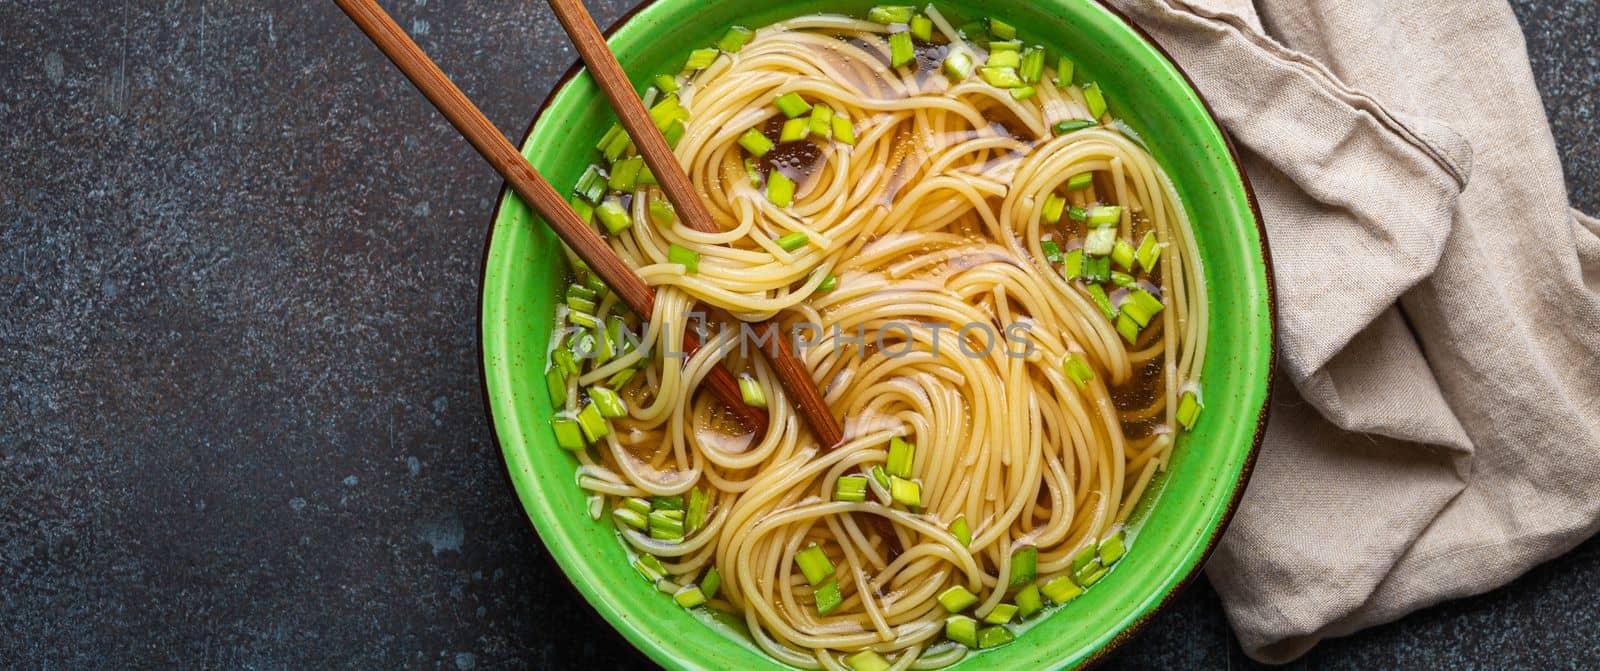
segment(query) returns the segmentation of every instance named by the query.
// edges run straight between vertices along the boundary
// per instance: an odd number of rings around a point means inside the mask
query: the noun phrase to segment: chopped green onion
[[[992,50],[985,64],[988,68],[1002,68],[1015,69],[1019,67],[1021,62],[1020,54],[1017,50]],[[991,50],[995,45],[991,42]],[[1019,83],[1022,81],[1019,76]]]
[[[1100,543],[1098,550],[1098,555],[1102,564],[1106,566],[1110,566],[1118,561],[1126,554],[1125,537],[1124,531],[1120,529]]]
[[[573,357],[573,353],[567,349],[558,349],[554,352],[553,357],[557,363],[567,375],[576,375],[579,371],[579,367]]]
[[[830,272],[818,286],[816,290],[818,292],[826,292],[833,291],[838,286],[838,277]]]
[[[1086,281],[1103,283],[1109,279],[1110,267],[1110,261],[1108,257],[1104,256],[1086,257],[1084,264],[1084,277]]]
[[[1023,80],[1029,83],[1038,82],[1042,76],[1046,54],[1043,49],[1029,49],[1023,54],[1020,65],[1018,66],[1019,74]]]
[[[564,449],[579,451],[587,446],[579,422],[573,419],[557,417],[551,420],[552,426],[558,445]]]
[[[746,405],[752,407],[767,408],[767,402],[763,391],[757,379],[746,375],[738,377],[738,382],[743,400]]]
[[[693,608],[704,604],[707,600],[703,592],[698,586],[690,585],[682,588],[675,592],[673,596],[675,602],[682,607],[686,609]]]
[[[830,580],[814,590],[813,596],[816,603],[819,615],[826,615],[830,613],[843,603],[838,580]]]
[[[912,17],[916,9],[911,6],[877,6],[870,9],[867,15],[867,20],[872,22],[886,24],[907,23]]]
[[[1058,244],[1054,240],[1048,239],[1040,241],[1041,249],[1046,261],[1051,264],[1060,263],[1063,259],[1064,254]],[[1049,209],[1048,203],[1045,210]]]
[[[728,29],[716,44],[718,49],[729,52],[737,52],[753,38],[753,30],[737,25]]]
[[[886,470],[889,475],[909,479],[912,475],[912,469],[915,453],[915,445],[898,436],[892,438],[890,444],[885,465]]]
[[[657,197],[651,199],[647,207],[650,220],[659,227],[667,228],[672,226],[676,217],[675,209],[670,202],[663,198]]]
[[[668,262],[684,266],[686,274],[697,274],[700,257],[699,253],[691,249],[679,245],[675,243],[671,243],[669,247],[668,256]]]
[[[1152,318],[1164,309],[1164,304],[1152,294],[1142,289],[1134,289],[1129,295],[1129,299],[1122,305],[1122,312],[1127,315],[1142,328],[1148,326]]]
[[[1014,598],[1021,618],[1027,618],[1043,609],[1043,603],[1039,588],[1034,584],[1030,584],[1017,592]]]
[[[613,510],[613,516],[614,520],[633,529],[640,531],[648,531],[648,519],[647,514],[642,514],[634,510],[623,508]]]
[[[1069,352],[1063,359],[1062,363],[1063,371],[1072,382],[1080,389],[1085,389],[1088,382],[1093,380],[1095,376],[1092,369],[1086,360],[1077,352]]]
[[[1124,311],[1116,319],[1115,327],[1118,333],[1128,344],[1133,345],[1137,343],[1138,338],[1141,327]]]
[[[670,148],[675,148],[686,133],[686,127],[682,120],[677,119],[673,119],[663,131],[663,136]]]
[[[1065,56],[1059,56],[1056,69],[1056,81],[1058,88],[1065,88],[1072,85],[1074,76],[1075,66],[1074,62]]]
[[[566,382],[564,373],[559,366],[552,366],[546,372],[546,380],[547,386],[553,406],[558,408],[564,405],[566,398]],[[560,429],[557,429],[558,439],[560,436]]]
[[[775,169],[769,173],[766,194],[769,201],[780,208],[789,207],[792,203],[796,185],[792,180],[780,171]]]
[[[684,512],[680,510],[655,510],[648,515],[649,533],[652,539],[673,541],[682,539],[685,533],[684,520]]]
[[[1120,267],[1126,270],[1133,270],[1135,261],[1135,248],[1125,240],[1119,238],[1116,241],[1110,256],[1115,263]]]
[[[793,252],[807,245],[809,241],[809,237],[805,233],[796,231],[785,235],[775,241],[778,246],[786,251]]]
[[[633,191],[637,184],[637,180],[640,169],[643,165],[642,157],[634,156],[618,162],[613,165],[608,184],[609,188],[614,191],[628,192]]]
[[[1152,232],[1147,232],[1136,250],[1136,257],[1137,261],[1144,271],[1148,273],[1154,271],[1161,252],[1161,246]]]
[[[657,186],[658,182],[648,165],[640,167],[636,183],[640,186]]]
[[[567,293],[569,297],[575,295],[592,300],[598,297],[598,291],[582,284],[572,284],[567,287]]]
[[[687,110],[682,107],[679,97],[675,94],[666,96],[650,108],[649,113],[655,126],[660,130],[665,130],[672,120],[687,121],[689,117]]]
[[[1203,406],[1199,402],[1194,392],[1185,392],[1180,401],[1176,414],[1176,419],[1187,430],[1192,428]]]
[[[705,48],[692,51],[687,58],[684,68],[686,70],[701,70],[711,65],[715,60],[719,54],[719,50],[712,48]]]
[[[656,510],[669,510],[680,511],[684,510],[684,498],[680,495],[672,496],[656,496],[651,499],[652,508]]]
[[[808,103],[797,93],[789,92],[775,99],[773,104],[790,119],[801,117],[811,111],[812,106]]]
[[[1076,191],[1085,189],[1091,186],[1093,182],[1093,172],[1086,172],[1075,175],[1068,180],[1066,187],[1067,191]]]
[[[1066,279],[1070,280],[1078,278],[1083,274],[1084,266],[1084,256],[1082,248],[1075,249],[1067,253],[1063,265],[1063,273]]]
[[[996,37],[1003,40],[1009,40],[1016,37],[1016,28],[1010,24],[996,18],[990,17],[988,20],[988,29],[991,34]]]
[[[664,567],[660,562],[658,558],[653,555],[647,554],[643,554],[633,562],[633,567],[647,580],[654,583],[665,577],[667,573]]]
[[[983,42],[989,39],[988,29],[985,21],[980,19],[966,23],[957,28],[957,33],[964,39],[974,42]]]
[[[968,523],[964,514],[957,517],[949,526],[950,531],[963,546],[969,546],[972,539],[971,532]]]
[[[1073,580],[1066,576],[1061,576],[1046,583],[1040,590],[1042,594],[1056,604],[1066,604],[1084,592]]]
[[[1016,605],[1002,603],[995,606],[984,619],[987,624],[1002,625],[1010,622],[1015,618],[1018,608]]]
[[[591,164],[580,177],[574,188],[574,193],[593,203],[599,203],[601,198],[605,195],[607,181],[599,166]]]
[[[744,159],[744,166],[746,170],[747,176],[752,187],[760,187],[762,184],[762,177],[756,163],[748,157]]]
[[[898,68],[914,61],[914,50],[912,40],[912,35],[908,32],[898,32],[891,35],[889,39],[889,43],[892,67]]]
[[[1091,284],[1085,287],[1093,302],[1106,315],[1107,319],[1115,319],[1117,310],[1111,303],[1103,287],[1097,284]]]
[[[1019,54],[1023,43],[1019,40],[992,40],[988,42],[988,48],[991,53],[1000,52],[1007,52]],[[1020,57],[1017,63],[1020,64]]]
[[[978,632],[978,649],[986,649],[996,647],[1007,644],[1014,641],[1014,635],[1004,627],[999,625],[985,628]]]
[[[833,134],[835,139],[844,144],[853,146],[856,140],[853,128],[848,117],[839,112],[835,112],[832,123]]]
[[[810,133],[824,139],[832,139],[832,121],[834,117],[832,108],[825,104],[819,103],[813,106],[810,117]]]
[[[978,602],[979,598],[960,584],[949,588],[940,594],[937,598],[941,605],[950,613],[958,613],[970,607]]]
[[[1097,83],[1092,82],[1084,85],[1082,89],[1091,117],[1098,119],[1105,114],[1107,107],[1103,92],[1100,88]]]
[[[739,137],[738,143],[756,157],[761,157],[768,153],[774,146],[773,142],[764,135],[759,129],[751,128]]]
[[[627,136],[625,131],[619,123],[613,123],[601,139],[596,145],[596,149],[606,155],[608,161],[615,161],[617,157],[609,154],[608,150],[618,138],[626,138]],[[626,141],[624,140],[622,147],[626,147]],[[617,152],[620,156],[620,147]]]
[[[1107,256],[1113,251],[1116,239],[1116,227],[1102,227],[1093,229],[1086,235],[1084,249],[1086,254],[1093,256]]]
[[[952,50],[943,62],[944,73],[951,79],[958,81],[963,80],[970,76],[973,66],[972,58],[963,50]]]
[[[933,24],[931,20],[927,17],[918,15],[912,18],[909,23],[909,31],[916,39],[926,42],[931,41]]]
[[[816,586],[835,574],[835,566],[819,546],[812,544],[795,555],[794,561],[810,585]]]
[[[1008,586],[1014,588],[1033,583],[1037,574],[1037,548],[1033,546],[1027,546],[1013,552],[1012,557],[1011,575]]]
[[[1068,217],[1073,220],[1081,222],[1087,221],[1087,211],[1083,208],[1074,206],[1068,209]]]
[[[986,66],[979,69],[980,77],[989,84],[997,88],[1010,88],[1022,86],[1023,82],[1016,74],[1014,69],[1006,67],[992,67]]]
[[[1110,570],[1105,567],[1099,567],[1086,575],[1080,577],[1080,585],[1084,587],[1089,587],[1101,580]]]
[[[579,197],[575,195],[569,198],[569,204],[577,215],[580,220],[585,224],[592,224],[594,209],[593,205]]]
[[[676,92],[681,88],[681,84],[675,76],[667,74],[662,74],[655,77],[653,81],[656,87],[664,94],[670,94]]]
[[[1051,128],[1054,135],[1059,136],[1075,131],[1097,126],[1096,122],[1088,120],[1063,120],[1054,123]]]
[[[628,213],[616,199],[606,199],[596,210],[597,216],[606,229],[613,234],[619,233],[631,227],[632,221]]]
[[[630,497],[623,500],[623,507],[643,515],[648,515],[653,509],[651,502],[645,499],[637,497]]]
[[[945,635],[947,639],[971,648],[977,648],[977,621],[970,617],[959,615],[954,615],[946,618],[945,625]]]
[[[833,498],[838,501],[861,502],[865,501],[868,483],[865,476],[854,475],[852,476],[842,476],[837,479]]]
[[[700,587],[705,596],[708,600],[714,598],[718,592],[722,581],[716,566],[709,567],[700,583]]]
[[[865,650],[849,656],[845,658],[845,663],[853,671],[887,671],[892,667],[891,663],[875,651]]]
[[[709,497],[703,489],[695,488],[690,491],[684,522],[686,532],[692,533],[705,525],[709,511]]]
[[[626,386],[638,372],[638,368],[630,367],[622,370],[607,380],[607,386],[617,389],[620,389]]]
[[[593,299],[574,294],[567,297],[566,303],[573,312],[581,313],[592,316],[596,310],[596,305]]]
[[[882,488],[887,489],[890,487],[890,482],[889,477],[881,465],[875,465],[869,472],[874,479]]]
[[[1123,215],[1123,210],[1122,206],[1106,205],[1092,207],[1087,214],[1089,225],[1093,227],[1112,226],[1120,223]]]
[[[1051,193],[1047,197],[1042,209],[1042,218],[1044,223],[1055,223],[1059,221],[1066,205],[1066,200],[1055,193]]]
[[[890,483],[891,498],[896,502],[909,508],[916,508],[921,506],[921,487],[916,481],[890,476]]]
[[[602,416],[608,418],[618,418],[626,416],[628,412],[624,403],[616,392],[606,387],[596,386],[588,390],[589,398],[598,408]]]
[[[806,118],[787,119],[782,126],[779,139],[780,143],[799,141],[807,138],[810,131],[810,120]]]
[[[595,404],[591,403],[583,408],[577,415],[577,420],[584,436],[589,442],[596,442],[610,434],[610,426]]]
[[[1022,101],[1032,97],[1037,94],[1035,87],[1031,86],[1012,87],[1009,91],[1014,100]]]

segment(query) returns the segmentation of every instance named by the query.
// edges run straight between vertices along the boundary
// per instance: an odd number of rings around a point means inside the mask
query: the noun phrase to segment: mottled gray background
[[[542,549],[517,506],[485,421],[478,380],[476,283],[486,224],[500,182],[328,2],[0,0],[0,478],[0,668],[390,669],[633,668],[647,663],[580,601]],[[1600,666],[1600,541],[1593,541],[1493,594],[1451,603],[1319,648],[1298,666],[1309,668],[1575,668]],[[551,85],[576,57],[538,2],[384,2],[500,127],[520,132]],[[1516,1],[1577,206],[1600,213],[1600,157],[1596,156],[1600,12],[1592,3]],[[1109,668],[1230,668],[1249,665],[1233,643],[1213,592],[1202,582],[1177,599]],[[604,25],[630,1],[589,2]]]

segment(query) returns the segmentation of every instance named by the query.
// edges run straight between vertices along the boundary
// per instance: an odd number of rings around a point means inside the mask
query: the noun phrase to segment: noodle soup
[[[703,234],[682,225],[618,126],[601,139],[596,163],[574,186],[573,202],[658,292],[654,315],[632,315],[577,261],[557,322],[545,377],[558,410],[551,430],[579,459],[578,484],[592,494],[590,512],[614,525],[640,573],[685,608],[713,608],[738,615],[767,655],[797,667],[867,669],[942,666],[1013,640],[1020,624],[1093,588],[1135,545],[1126,521],[1170,456],[1174,435],[1198,422],[1207,306],[1193,235],[1173,186],[1136,135],[1106,113],[1106,90],[1074,77],[1072,61],[1031,44],[1001,18],[956,27],[932,8],[878,7],[863,18],[816,14],[753,30],[735,28],[642,95],[722,230]],[[800,421],[740,321],[777,318],[847,432],[841,446],[819,446]],[[746,403],[768,411],[767,427],[748,426],[699,386],[717,364],[739,373]],[[684,328],[702,329],[702,348],[685,353]]]

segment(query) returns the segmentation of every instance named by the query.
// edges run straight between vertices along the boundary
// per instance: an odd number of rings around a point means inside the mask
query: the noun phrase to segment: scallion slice
[[[756,163],[748,157],[744,159],[744,165],[750,185],[759,188],[762,184],[762,176]]]
[[[898,32],[890,35],[889,42],[891,61],[891,66],[895,68],[901,67],[910,63],[914,60],[914,51],[911,32]]]
[[[809,126],[811,134],[826,140],[832,138],[832,122],[834,117],[832,108],[824,103],[818,103],[812,107]]]
[[[997,625],[981,629],[978,633],[978,649],[985,649],[1002,646],[1015,640],[1014,636],[1009,630],[1002,626]]]
[[[620,371],[607,380],[607,385],[615,389],[620,389],[625,387],[633,378],[637,373],[639,369],[634,367],[629,367]]]
[[[551,400],[552,406],[558,409],[564,406],[566,399],[566,383],[564,371],[558,366],[551,366],[546,372],[546,381]],[[560,432],[558,429],[558,438]]]
[[[652,539],[671,541],[681,540],[685,535],[684,520],[684,512],[680,510],[654,510],[648,516],[649,533]]]
[[[579,178],[574,188],[574,193],[593,203],[598,203],[605,194],[607,179],[599,166],[591,164]]]
[[[922,505],[920,484],[913,480],[890,476],[890,487],[891,497],[895,502],[910,508],[917,508]]]
[[[886,471],[889,475],[902,478],[911,478],[915,453],[915,445],[899,437],[892,437],[888,451],[885,466]]]
[[[964,513],[950,523],[949,530],[963,546],[969,546],[972,540],[971,531]]]
[[[693,584],[682,588],[673,594],[674,601],[683,608],[688,609],[703,605],[707,600],[701,589]]]
[[[1135,255],[1138,263],[1145,272],[1154,272],[1161,252],[1161,247],[1153,233],[1148,231],[1139,244]]]
[[[663,198],[653,197],[647,206],[649,219],[659,227],[668,228],[672,226],[676,218],[675,209],[670,202]]]
[[[1143,289],[1136,288],[1130,292],[1129,299],[1122,305],[1122,312],[1142,328],[1148,326],[1153,317],[1164,309],[1162,301]]]
[[[956,49],[949,53],[943,63],[943,70],[948,77],[955,81],[963,80],[970,76],[973,68],[972,58],[964,50]]]
[[[617,162],[613,165],[608,183],[609,188],[614,191],[630,192],[635,189],[640,169],[643,165],[642,157],[634,156]]]
[[[1044,604],[1038,587],[1034,584],[1029,584],[1017,592],[1013,599],[1018,609],[1018,615],[1022,618],[1027,618],[1043,609]]]
[[[854,475],[839,477],[836,481],[833,499],[837,501],[864,502],[868,485],[866,476]]]
[[[1100,88],[1097,83],[1091,82],[1084,85],[1082,89],[1090,115],[1097,120],[1105,114],[1107,107],[1103,92]]]
[[[812,544],[795,555],[794,561],[810,585],[818,585],[835,574],[835,566],[819,546]]]
[[[1063,371],[1072,382],[1080,389],[1085,389],[1088,382],[1093,380],[1095,376],[1092,369],[1086,360],[1077,352],[1069,352],[1063,359],[1062,363]]]
[[[1040,589],[1041,593],[1052,602],[1056,604],[1066,604],[1084,592],[1073,580],[1066,576],[1061,576],[1045,583]]]
[[[668,256],[668,262],[682,265],[685,269],[685,273],[690,275],[697,274],[700,257],[699,253],[691,249],[679,245],[675,243],[671,243],[669,247]]]
[[[931,19],[927,17],[918,15],[912,18],[909,23],[909,32],[917,39],[924,42],[931,42],[933,24]]]
[[[1108,257],[1104,256],[1097,256],[1095,257],[1086,257],[1084,261],[1084,279],[1089,282],[1103,283],[1109,280],[1110,276],[1110,261]]]
[[[789,177],[775,169],[769,173],[766,194],[769,201],[780,208],[789,207],[792,203],[796,185]]]
[[[1063,274],[1065,278],[1069,280],[1076,279],[1083,275],[1084,265],[1084,256],[1082,248],[1072,250],[1066,254],[1063,264]]]
[[[572,312],[582,313],[586,315],[593,316],[596,306],[594,299],[577,294],[571,294],[566,298],[566,303]]]
[[[890,662],[877,652],[869,650],[865,650],[846,657],[844,662],[853,671],[887,671],[893,666]]]
[[[1004,40],[1009,40],[1016,37],[1016,28],[1010,24],[996,18],[990,17],[988,20],[988,29],[991,34],[997,38]]]
[[[1020,101],[1028,99],[1034,96],[1037,92],[1034,86],[1029,85],[1008,89],[1013,99]]]
[[[1074,77],[1075,66],[1074,62],[1065,56],[1060,56],[1057,63],[1055,77],[1058,88],[1066,88],[1072,85]]]
[[[1089,294],[1093,303],[1099,307],[1108,320],[1116,318],[1117,309],[1111,303],[1103,287],[1097,284],[1091,284],[1086,287],[1087,294]]]
[[[714,598],[720,589],[721,579],[720,574],[715,566],[708,568],[700,583],[701,590],[708,600]]]
[[[1085,239],[1084,251],[1087,255],[1096,256],[1108,256],[1114,248],[1116,239],[1116,231],[1114,227],[1107,226],[1090,230]]]
[[[1109,567],[1126,555],[1125,532],[1120,529],[1100,543],[1098,550],[1098,555],[1102,564]]]
[[[1015,618],[1018,608],[1016,605],[1002,603],[995,606],[984,619],[985,623],[997,625],[1009,624]]]
[[[690,491],[684,520],[686,533],[692,533],[705,525],[709,511],[709,497],[703,489],[695,488]]]
[[[1059,222],[1066,206],[1066,200],[1053,192],[1047,196],[1041,212],[1042,220],[1044,223],[1051,224]]]
[[[654,583],[665,577],[667,573],[664,567],[660,562],[658,558],[653,555],[647,554],[642,554],[633,563],[633,567],[649,582]]]
[[[674,119],[669,122],[667,126],[663,131],[663,136],[669,147],[675,149],[678,144],[686,133],[686,126],[682,120]]]
[[[1202,407],[1196,395],[1192,392],[1185,392],[1180,400],[1176,413],[1176,419],[1187,430],[1192,429]]]
[[[1037,547],[1029,545],[1014,551],[1011,558],[1011,573],[1008,585],[1014,588],[1033,583],[1036,578],[1037,568]]]
[[[836,275],[829,273],[818,286],[816,290],[818,292],[830,292],[837,288],[838,282],[838,278]]]
[[[1056,241],[1049,239],[1045,239],[1040,242],[1041,249],[1044,257],[1047,263],[1052,264],[1060,263],[1063,259],[1064,255],[1060,247]],[[1048,204],[1046,208],[1048,211]]]
[[[616,392],[608,388],[600,386],[589,387],[588,394],[590,399],[598,408],[601,415],[607,418],[618,418],[626,416],[628,412],[625,404]]]
[[[1004,68],[1015,69],[1019,67],[1021,63],[1020,53],[1016,50],[992,50],[985,64],[988,68]],[[1019,76],[1019,83],[1023,80]],[[991,49],[995,46],[992,42]]]
[[[690,71],[700,70],[710,66],[715,60],[719,54],[719,50],[712,48],[704,48],[691,51],[685,63],[684,69]]]
[[[662,74],[655,77],[653,81],[656,87],[664,94],[670,94],[676,92],[681,88],[681,84],[675,76],[667,74]]]
[[[979,598],[962,585],[955,585],[942,592],[937,598],[941,605],[950,613],[960,613],[978,602]]]
[[[806,118],[795,118],[786,120],[782,126],[779,139],[780,143],[799,141],[807,138],[810,131],[810,120]]]
[[[819,615],[826,615],[830,613],[843,603],[839,585],[837,580],[830,580],[815,590],[813,594],[817,607]]]
[[[763,408],[767,408],[767,400],[758,380],[748,375],[738,377],[738,382],[743,401],[747,406]]]
[[[977,621],[971,617],[959,615],[953,615],[945,619],[945,635],[947,639],[971,648],[977,648]]]
[[[608,231],[613,234],[617,234],[631,227],[632,221],[628,213],[616,199],[606,199],[596,210],[597,217]]]
[[[776,107],[790,119],[801,117],[810,112],[812,106],[808,103],[797,93],[789,92],[778,97],[773,102]]]
[[[591,443],[596,442],[610,434],[609,424],[594,403],[590,403],[577,413],[577,421],[585,438]]]
[[[753,38],[754,31],[744,27],[735,25],[729,28],[716,44],[718,49],[729,52],[737,52]]]
[[[1046,53],[1043,49],[1035,48],[1026,50],[1023,54],[1018,69],[1019,76],[1026,82],[1031,84],[1039,81],[1042,77]]]
[[[1123,207],[1114,205],[1098,205],[1087,212],[1087,221],[1090,226],[1095,227],[1116,225],[1120,223],[1123,215]]]
[[[884,489],[888,489],[890,485],[889,476],[881,465],[875,465],[869,472],[876,482]]]
[[[980,77],[991,86],[1008,89],[1021,86],[1023,83],[1013,68],[1005,67],[994,67],[986,66],[979,69]]]
[[[614,520],[626,526],[639,531],[648,531],[648,519],[647,514],[642,514],[636,511],[625,508],[618,508],[613,511],[613,516]]]
[[[587,445],[578,421],[570,418],[558,417],[552,419],[551,423],[558,445],[564,449],[579,451],[584,449]]]
[[[1009,52],[1019,54],[1019,58],[1018,63],[1020,64],[1020,53],[1023,43],[1019,40],[992,40],[988,42],[988,48],[991,53],[998,52]]]
[[[594,206],[587,201],[578,196],[574,195],[568,199],[569,204],[582,222],[586,224],[592,224],[593,220]]]
[[[793,252],[807,245],[809,241],[808,235],[799,231],[786,234],[775,241],[778,246],[786,251]]]
[[[1135,250],[1133,246],[1125,240],[1118,238],[1115,243],[1112,251],[1110,255],[1112,260],[1120,267],[1130,271],[1134,269],[1135,259]]]
[[[835,112],[832,122],[832,127],[834,139],[844,144],[853,146],[856,140],[854,130],[849,118],[841,112]]]
[[[757,128],[751,128],[741,135],[737,143],[743,147],[752,155],[756,157],[761,157],[770,152],[775,144],[769,139]]]
[[[623,500],[623,508],[639,513],[641,515],[648,515],[653,509],[651,502],[649,500],[637,497],[630,497]]]
[[[1124,311],[1117,317],[1115,326],[1118,333],[1128,344],[1133,345],[1137,343],[1140,327],[1132,317]]]
[[[1076,191],[1085,189],[1091,186],[1093,182],[1093,172],[1086,172],[1075,175],[1068,180],[1065,188],[1069,191]]]
[[[1098,125],[1096,122],[1088,120],[1063,120],[1054,123],[1051,127],[1053,134],[1057,136]]]
[[[684,498],[680,495],[672,496],[660,496],[652,497],[651,501],[652,509],[657,510],[671,510],[680,511],[684,510]]]
[[[875,23],[888,24],[907,23],[913,16],[915,8],[911,6],[877,6],[870,9],[867,15],[867,20]]]

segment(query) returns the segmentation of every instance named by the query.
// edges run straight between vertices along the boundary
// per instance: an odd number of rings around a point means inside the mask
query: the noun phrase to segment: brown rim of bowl
[[[1084,659],[1079,668],[1090,669],[1104,662],[1110,654],[1139,634],[1154,616],[1167,609],[1175,597],[1186,589],[1202,571],[1236,512],[1250,478],[1265,435],[1273,397],[1278,355],[1276,336],[1278,327],[1275,282],[1268,238],[1255,192],[1230,134],[1218,123],[1212,106],[1185,70],[1162,45],[1127,16],[1104,0],[1093,1],[1115,17],[1171,64],[1200,102],[1208,117],[1223,138],[1237,176],[1244,188],[1252,218],[1261,242],[1260,252],[1265,274],[1268,307],[1269,349],[1266,389],[1251,445],[1219,524],[1209,532],[1205,548],[1194,566],[1150,608]],[[491,216],[481,258],[478,286],[478,315],[479,389],[491,437],[500,446],[487,384],[487,370],[483,354],[483,302],[487,279],[488,259],[494,238],[494,225],[511,190],[503,184]],[[585,69],[580,58],[558,79],[540,103],[527,129],[516,146],[520,150],[527,143],[554,96]],[[622,14],[602,32],[609,39],[624,23],[659,0],[644,0]],[[507,485],[516,493],[509,466],[502,457],[499,461]],[[568,575],[557,566],[569,589],[578,592]],[[604,619],[586,598],[579,598],[592,613]],[[523,522],[538,538],[538,531],[524,514]],[[554,560],[547,556],[547,562],[554,565]],[[636,655],[643,655],[630,644]]]

